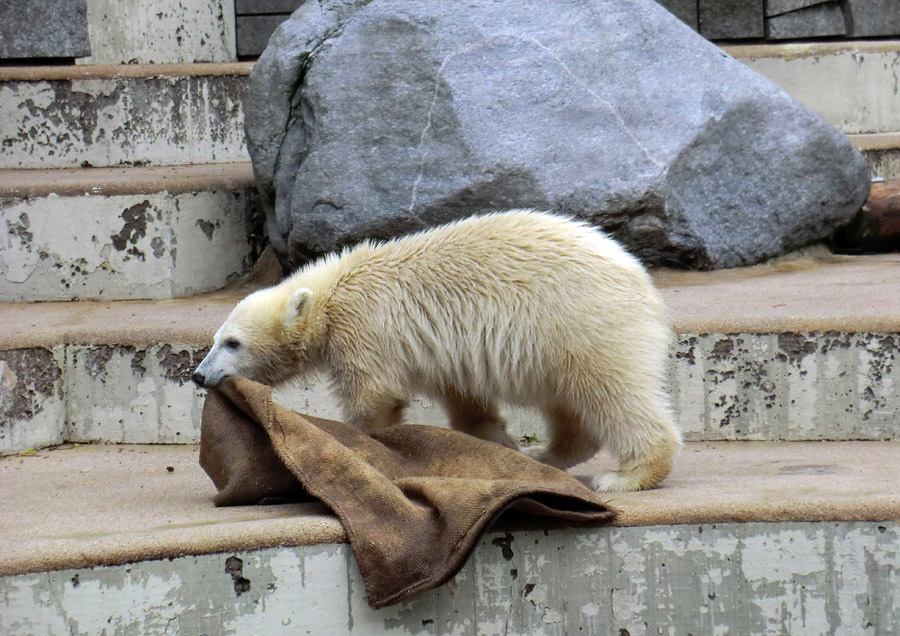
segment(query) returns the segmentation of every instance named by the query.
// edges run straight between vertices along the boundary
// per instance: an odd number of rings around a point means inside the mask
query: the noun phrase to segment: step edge
[[[848,134],[847,136],[853,146],[860,151],[880,151],[900,149],[900,131],[894,131],[890,132],[871,133],[861,134]]]
[[[171,77],[225,76],[248,76],[252,70],[255,62],[225,62],[219,63],[203,62],[199,63],[134,64],[112,65],[9,66],[0,67],[0,82],[11,82],[16,81],[25,82],[106,79],[131,78],[145,79]]]
[[[233,162],[235,163],[126,167],[60,168],[48,169],[0,169],[0,199],[25,199],[51,196],[70,197],[90,195],[115,196],[162,193],[177,194],[206,191],[237,191],[253,187],[255,183],[251,162]]]
[[[98,330],[83,328],[48,328],[35,333],[8,335],[0,333],[0,351],[31,349],[51,349],[62,346],[148,347],[165,345],[191,347],[211,346],[214,333],[221,323],[217,322],[206,327],[190,328],[176,326],[129,329],[106,328]],[[721,322],[705,318],[693,320],[688,318],[673,320],[673,330],[678,337],[798,334],[812,337],[819,334],[845,335],[868,334],[875,336],[889,336],[900,333],[900,317],[877,317],[862,319],[853,318],[854,324],[849,325],[847,316],[830,316],[814,321],[803,318],[782,318],[758,322],[738,319],[723,326]],[[211,301],[212,310],[221,309],[223,322],[230,309],[244,296],[236,296],[227,303]],[[53,303],[91,302],[87,301],[45,301],[40,304]],[[156,301],[121,300],[116,302],[152,303]],[[160,299],[160,303],[181,299]]]
[[[805,58],[839,55],[844,53],[863,54],[890,53],[900,53],[900,39],[881,39],[879,40],[821,41],[817,42],[799,42],[776,44],[745,44],[725,45],[720,47],[724,52],[737,59],[781,58],[787,61]]]

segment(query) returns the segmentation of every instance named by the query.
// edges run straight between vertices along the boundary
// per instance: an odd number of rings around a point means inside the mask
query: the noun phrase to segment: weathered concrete
[[[897,420],[900,365],[894,363],[900,348],[900,334],[805,333],[681,335],[671,361],[670,382],[676,416],[686,440],[900,440],[900,425]],[[190,374],[209,349],[191,344],[159,344],[147,347],[124,345],[69,345],[63,349],[65,362],[60,400],[65,404],[66,417],[39,425],[45,431],[42,446],[65,440],[142,443],[193,443],[199,440],[199,425],[204,395],[189,382]],[[324,380],[317,379],[277,389],[276,400],[294,410],[337,420],[342,415]],[[518,438],[547,439],[544,422],[535,412],[506,408],[511,433]],[[10,414],[8,439],[0,439],[0,454],[15,453],[29,447],[21,430],[34,428],[29,412]],[[444,426],[447,420],[441,408],[424,398],[415,400],[407,415],[407,421]]]
[[[612,634],[639,636],[664,633],[714,634],[718,633],[858,636],[890,636],[900,622],[900,606],[896,598],[900,532],[898,523],[833,523],[728,524],[499,532],[487,533],[457,577],[455,593],[444,586],[396,606],[374,612],[366,605],[361,578],[347,544],[257,550],[0,578],[0,632],[12,634],[108,634],[164,633],[221,635],[230,634],[459,634],[463,635]]]
[[[862,154],[865,159],[873,180],[887,180],[900,178],[900,132],[859,135],[849,135],[851,142]]]
[[[114,441],[126,443],[193,443],[199,441],[199,427],[203,396],[190,379],[191,373],[209,350],[168,344],[144,349],[103,346],[71,346],[67,348],[65,387],[67,399],[65,438],[72,442],[97,441]]]
[[[243,162],[249,159],[244,146],[242,99],[247,79],[244,74],[219,75],[95,77],[45,80],[7,80],[0,83],[0,112],[4,112],[4,124],[0,137],[0,168],[21,168],[42,169],[58,167],[197,164]],[[242,65],[236,68],[243,73],[247,66]]]
[[[229,62],[236,61],[234,3],[230,0],[159,0],[149,3],[138,0],[87,0],[87,24],[91,45],[91,56],[79,61],[88,64],[114,64],[198,62]]]
[[[186,296],[219,289],[247,272],[259,256],[264,242],[261,225],[262,217],[254,190],[240,191],[196,192],[173,195],[165,193],[108,196],[86,195],[74,197],[49,196],[25,199],[0,199],[0,221],[8,230],[7,236],[0,240],[0,301],[43,301],[47,300],[167,298]]]
[[[839,129],[848,134],[893,132],[900,131],[900,98],[894,88],[900,81],[900,43],[894,40],[881,42],[848,42],[768,45],[728,46],[723,49],[753,70],[776,83],[792,96],[814,110]]]

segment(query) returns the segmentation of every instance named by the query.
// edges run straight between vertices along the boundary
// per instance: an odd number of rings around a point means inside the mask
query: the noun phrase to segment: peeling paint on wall
[[[0,135],[0,168],[28,168],[124,166],[196,164],[249,161],[244,140],[242,99],[246,86],[247,76],[215,76],[55,80],[47,81],[12,81],[0,83],[0,109],[7,119]]]
[[[0,300],[17,301],[92,299],[166,298],[192,295],[220,288],[249,271],[261,253],[265,243],[262,227],[262,215],[255,192],[246,191],[233,192],[215,191],[194,193],[108,196],[91,195],[64,197],[52,195],[30,199],[0,199],[0,221],[10,230],[5,240],[0,237]]]
[[[0,455],[14,453],[31,448],[37,448],[63,442],[62,424],[65,417],[65,394],[63,382],[64,351],[60,348],[48,348],[0,350]]]

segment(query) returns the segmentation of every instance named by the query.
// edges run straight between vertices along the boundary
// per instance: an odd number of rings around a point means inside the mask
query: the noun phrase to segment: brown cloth
[[[332,509],[344,526],[364,581],[369,605],[378,609],[445,583],[461,568],[481,533],[504,512],[509,510],[576,523],[608,522],[616,513],[595,494],[567,473],[542,464],[508,448],[450,430],[430,426],[400,425],[368,435],[348,424],[300,415],[273,403],[269,387],[241,378],[230,378],[208,393],[202,415],[200,463],[219,491],[214,501],[217,506],[242,505],[314,495]]]

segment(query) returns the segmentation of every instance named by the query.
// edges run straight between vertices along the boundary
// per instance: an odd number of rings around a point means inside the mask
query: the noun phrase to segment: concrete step
[[[246,161],[241,98],[253,63],[141,64],[52,67],[0,67],[0,109],[10,120],[0,139],[0,168],[31,168],[132,165],[166,165]],[[850,136],[868,158],[874,175],[900,179],[900,98],[892,88],[900,79],[900,40],[723,46],[724,50],[777,84]]]
[[[900,80],[900,40],[858,41],[845,41],[723,46],[722,49],[756,72],[770,79],[791,95],[814,110],[839,129],[848,134],[866,134],[900,132],[900,96],[894,88]]]
[[[900,365],[894,364],[900,342],[900,256],[837,256],[815,251],[779,259],[768,265],[713,272],[656,271],[655,275],[679,338],[671,362],[670,376],[676,414],[687,440],[900,440],[899,399]],[[203,395],[189,380],[192,370],[206,354],[213,334],[237,301],[251,286],[192,298],[150,301],[0,304],[0,360],[5,364],[0,402],[0,455],[66,442],[196,443]],[[322,379],[278,389],[277,399],[289,407],[318,416],[337,418],[341,416]],[[513,434],[547,439],[543,423],[531,411],[509,410]],[[421,399],[412,406],[408,421],[441,425],[446,421],[441,410]]]
[[[80,446],[0,460],[0,481],[6,488],[0,503],[0,633],[9,634],[327,634],[639,634],[680,633],[893,635],[900,620],[896,589],[900,532],[900,445],[896,442],[731,443],[688,444],[662,488],[610,497],[620,514],[613,527],[567,528],[507,519],[484,535],[456,579],[455,591],[445,586],[376,612],[366,605],[362,581],[340,523],[320,503],[214,509],[212,484],[200,470],[195,446]]]
[[[809,107],[846,134],[865,157],[873,177],[888,179],[900,178],[900,96],[894,88],[900,80],[900,40],[858,40],[852,41],[808,42],[778,44],[722,46],[723,50],[756,72],[770,79],[792,96]]]
[[[145,168],[106,168],[38,170],[0,170],[0,221],[9,231],[0,244],[0,301],[33,301],[87,299],[154,299],[186,296],[218,289],[247,273],[260,254],[263,245],[262,214],[253,183],[252,169],[249,163]]]
[[[247,63],[204,64],[161,64],[112,66],[0,67],[0,108],[5,122],[0,133],[0,168],[45,168],[169,165],[245,162],[249,160],[244,143],[242,98],[252,65]]]

